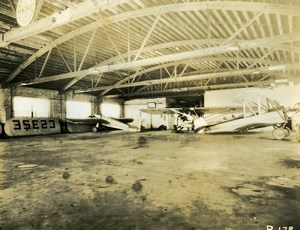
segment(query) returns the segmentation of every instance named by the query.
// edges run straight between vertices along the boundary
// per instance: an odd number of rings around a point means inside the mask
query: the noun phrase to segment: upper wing
[[[73,118],[75,119],[67,118],[61,118],[61,120],[71,123],[76,124],[94,124],[101,123],[106,120],[104,120],[100,118],[85,118],[81,119]]]
[[[145,113],[152,114],[180,114],[180,109],[176,108],[144,108],[140,109],[140,111]]]
[[[241,112],[243,111],[243,107],[237,106],[231,106],[229,107],[205,107],[185,108],[143,108],[139,110],[142,112],[144,112],[150,114],[185,114],[187,110],[188,111],[194,111],[199,115],[206,113],[224,113]]]
[[[218,113],[222,114],[236,112],[243,112],[243,107],[241,106],[228,106],[220,107],[222,106],[218,106],[214,107],[201,107],[191,108],[197,112],[208,113]]]

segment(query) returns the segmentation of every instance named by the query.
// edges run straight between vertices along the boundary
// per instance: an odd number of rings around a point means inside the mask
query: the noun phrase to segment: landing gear
[[[278,128],[274,128],[274,129],[272,133],[273,137],[278,140],[281,140],[285,138],[286,136],[286,131],[283,129],[285,128],[279,127]]]
[[[160,125],[158,129],[159,130],[167,130],[167,126],[163,125]]]
[[[273,135],[275,139],[280,140],[284,139],[284,138],[289,136],[290,134],[290,129],[287,127],[277,127],[273,129],[272,135]]]
[[[285,133],[285,137],[288,137],[290,134],[291,130],[287,127],[284,128]]]
[[[99,123],[97,123],[95,127],[94,126],[92,130],[94,133],[98,132],[100,124],[99,126]]]

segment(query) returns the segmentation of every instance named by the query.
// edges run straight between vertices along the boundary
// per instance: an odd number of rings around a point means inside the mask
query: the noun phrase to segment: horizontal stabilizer
[[[107,127],[118,129],[125,130],[125,131],[136,132],[140,130],[136,127],[133,127],[127,124],[121,122],[116,119],[109,117],[101,116],[101,119],[107,122],[101,124]]]

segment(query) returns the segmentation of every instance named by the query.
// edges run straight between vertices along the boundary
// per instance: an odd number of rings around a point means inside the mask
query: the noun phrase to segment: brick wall
[[[91,112],[99,112],[99,100],[94,96],[79,94],[74,96],[71,92],[61,95],[57,92],[59,91],[33,88],[23,87],[16,87],[18,88],[0,89],[0,122],[3,123],[7,120],[13,117],[12,100],[14,96],[32,97],[39,98],[50,99],[50,104],[51,108],[50,115],[52,117],[66,117],[66,105],[65,101],[68,100],[81,101],[85,101],[93,103],[92,108],[95,110]]]
[[[11,107],[11,103],[10,90],[8,89],[0,89],[0,123],[4,123],[5,121],[11,117],[11,112],[12,108]]]

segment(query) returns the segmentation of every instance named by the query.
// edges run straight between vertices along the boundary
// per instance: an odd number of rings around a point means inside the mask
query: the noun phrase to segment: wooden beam
[[[141,46],[138,51],[133,61],[136,61],[140,55],[145,45],[152,33],[154,29],[160,18],[161,14],[159,14],[156,18],[149,31],[148,32],[148,33],[144,39]]]
[[[12,0],[9,0],[9,3],[11,7],[12,11],[15,16],[16,13],[16,9],[14,4]]]
[[[128,18],[127,23],[127,60],[129,63],[130,59],[130,55],[131,49],[130,44],[131,46],[130,35],[130,21]]]
[[[181,53],[182,55],[179,59],[173,60],[173,58],[171,58],[177,54],[169,55],[164,56],[167,57],[167,60],[172,61],[170,60],[174,61],[186,59],[188,58],[187,56],[190,58],[197,57],[201,57],[214,54],[217,54],[213,52],[215,51],[219,54],[220,53],[224,53],[228,52],[228,48],[232,47],[230,46],[232,45],[222,45],[227,47],[225,48],[220,48],[223,46],[219,45],[221,46],[204,49],[200,49],[204,52],[202,55],[197,52],[201,50],[190,51],[185,53],[189,55],[186,55],[186,56]],[[242,46],[246,46],[248,48],[257,47],[255,46],[260,46],[258,41],[263,41],[266,39],[257,39],[257,42],[253,42],[247,41],[240,42],[239,45],[240,48],[245,48]],[[123,81],[123,80],[116,83],[115,84],[115,85],[108,87],[105,91],[101,93],[102,96],[114,88],[114,86],[117,86],[123,83],[127,78]],[[160,57],[160,58],[161,59],[157,58],[157,62],[160,63],[164,63],[164,57]],[[274,41],[278,39],[273,39],[276,37],[272,37],[272,44]],[[151,62],[151,64],[155,64],[155,62]],[[203,54],[207,51],[209,51],[205,54]],[[270,45],[270,42],[267,43]],[[197,54],[194,56],[192,55]],[[260,43],[262,44],[264,42]],[[211,53],[209,52],[210,50],[211,52]],[[299,34],[300,36],[300,31]]]
[[[38,77],[39,78],[42,76],[43,72],[48,60],[51,53],[52,49],[50,50],[49,51],[45,60],[43,64],[42,68]]]
[[[240,33],[243,31],[250,25],[258,18],[260,18],[258,17],[264,13],[262,12],[258,12],[254,17],[243,25],[236,31],[232,34],[231,34],[229,38],[228,38],[222,43],[224,44],[230,41],[234,38]]]
[[[75,36],[78,36],[99,27],[122,21],[140,17],[144,17],[157,14],[158,11],[162,14],[172,12],[195,11],[204,11],[209,9],[214,10],[221,10],[226,12],[226,10],[245,11],[251,11],[255,12],[262,11],[259,9],[264,9],[264,12],[273,14],[277,13],[283,15],[289,15],[289,17],[296,16],[300,17],[300,7],[294,6],[276,4],[252,2],[244,2],[228,1],[225,3],[221,1],[212,2],[208,1],[201,4],[197,2],[182,3],[165,5],[136,10],[123,13],[90,23],[66,34],[50,43],[35,53],[8,76],[4,83],[8,83],[12,80],[24,69],[29,65],[37,58],[47,52],[52,48],[62,43],[71,39]],[[30,30],[36,30],[36,28],[30,29],[26,27],[13,30],[4,34],[2,37],[2,42],[0,39],[0,47],[4,47],[14,41],[31,36],[36,33],[31,33]],[[41,20],[34,23],[34,25],[30,25],[30,27],[41,27],[44,29],[48,29]],[[8,33],[15,35],[10,38]],[[126,0],[118,1],[120,4]]]
[[[51,15],[39,20],[34,22],[27,26],[15,29],[8,32],[4,34],[4,38],[2,42],[0,42],[0,47],[6,46],[12,42],[15,42],[22,39],[41,33],[45,31],[50,30],[63,25],[85,17],[98,12],[100,8],[102,11],[130,1],[131,0],[112,0],[108,1],[94,0],[93,1],[89,0],[86,0],[82,2],[66,9],[60,12],[56,12]]]
[[[33,22],[36,21],[40,13],[40,11],[43,5],[44,1],[45,0],[38,0],[37,3],[35,13],[34,15]]]
[[[79,72],[81,69],[87,54],[90,48],[92,42],[95,36],[96,32],[96,30],[94,30],[87,47],[83,57],[81,61],[80,65],[78,69]],[[80,75],[82,76],[79,76],[75,78],[67,84],[62,88],[62,91],[65,91],[73,85],[84,77],[86,76],[84,75]]]
[[[168,94],[172,94],[180,92],[180,94],[184,94],[186,92],[199,91],[203,91],[221,89],[238,88],[255,86],[258,87],[262,87],[269,86],[275,81],[270,80],[268,81],[261,81],[249,82],[237,83],[223,84],[211,85],[199,86],[191,87],[177,88],[161,90],[154,91],[140,92],[136,92],[128,94],[122,94],[117,96],[126,97],[142,97],[151,95]]]
[[[222,46],[214,47],[210,47],[205,49],[201,49],[162,56],[140,60],[134,62],[120,63],[116,64],[90,68],[90,69],[78,71],[71,74],[70,73],[57,75],[49,77],[44,77],[38,80],[33,80],[29,82],[23,84],[32,84],[59,80],[66,79],[73,77],[81,76],[91,74],[95,74],[108,72],[127,69],[143,67],[144,66],[153,65],[159,63],[165,63],[173,61],[185,60],[193,58],[202,57],[218,54],[231,52],[227,49],[231,47],[231,44],[227,44]],[[298,40],[300,35],[300,32],[293,32],[295,33],[281,35],[249,41],[240,41],[239,44],[240,49],[248,49],[268,45],[276,45],[287,42]],[[114,85],[116,85],[123,83],[119,82]],[[115,88],[112,85],[111,88]]]
[[[74,72],[78,71],[77,70],[77,51],[76,47],[77,49],[76,41],[76,37],[74,37],[73,42],[73,63],[74,67],[73,65],[74,69]]]
[[[56,47],[60,54],[63,60],[70,72],[72,72],[72,70],[66,60],[59,47],[60,46],[56,46]]]
[[[85,60],[90,48],[96,34],[97,30],[95,29],[92,34],[86,49],[81,61],[81,62],[79,66],[78,71],[79,71],[81,70]]]
[[[171,78],[157,79],[144,81],[125,84],[121,84],[113,87],[116,88],[124,88],[142,86],[149,85],[166,84],[174,82],[183,82],[201,80],[215,78],[219,78],[235,76],[244,75],[249,75],[257,73],[263,73],[276,72],[291,69],[295,69],[300,70],[300,65],[291,65],[287,64],[287,65],[264,67],[252,69],[238,70],[233,70],[225,72],[212,73],[202,74],[187,76],[179,78]],[[97,87],[97,88],[82,90],[76,90],[75,93],[83,93],[92,92],[103,91],[107,89],[107,87]]]
[[[300,7],[281,4],[260,3],[256,2],[216,1],[213,2],[207,1],[200,4],[198,2],[182,3],[164,5],[137,10],[116,15],[111,18],[118,17],[123,21],[122,16],[126,15],[126,19],[152,15],[157,14],[157,12],[164,14],[170,12],[192,11],[207,10],[209,9],[216,10],[250,11],[257,12],[262,10],[263,8],[265,13],[270,14],[277,14],[294,16],[299,17]],[[116,0],[106,1],[94,0],[96,1],[85,0],[85,1],[60,12],[55,13],[38,21],[31,23],[29,26],[12,30],[4,34],[1,42],[0,40],[0,47],[4,47],[11,43],[42,32],[53,29],[57,27],[90,15],[99,11],[99,9],[103,10],[115,7],[115,6],[131,1],[129,0]],[[63,20],[63,16],[67,16],[68,20]],[[53,20],[56,21],[54,24]]]
[[[124,63],[125,62],[115,43],[108,32],[105,26],[104,25],[104,30],[106,34],[113,46],[122,62]]]

